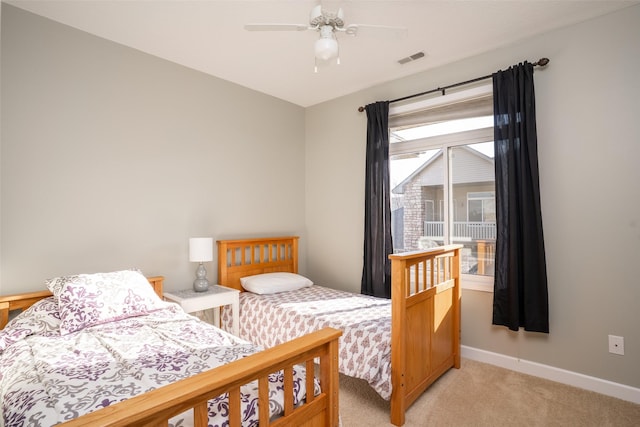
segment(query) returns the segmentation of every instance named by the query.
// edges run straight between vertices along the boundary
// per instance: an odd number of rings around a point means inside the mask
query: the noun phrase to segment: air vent
[[[399,60],[398,61],[399,64],[403,65],[409,62],[417,60],[421,58],[425,57],[425,53],[421,51],[407,57],[403,58]]]

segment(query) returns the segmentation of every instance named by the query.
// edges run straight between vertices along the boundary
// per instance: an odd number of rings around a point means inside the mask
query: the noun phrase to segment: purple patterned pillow
[[[124,270],[108,273],[82,274],[75,276],[69,276],[61,284],[57,281],[51,282],[59,286],[51,286],[50,289],[58,301],[58,306],[61,321],[60,330],[62,336],[91,326],[135,316],[143,315],[168,306],[157,295],[148,281],[139,271]]]
[[[57,297],[61,292],[62,288],[65,284],[77,279],[78,279],[79,275],[75,274],[77,275],[62,276],[48,279],[44,282],[47,288],[53,294],[57,302]],[[133,268],[129,270],[143,274],[140,270],[136,268]]]
[[[73,275],[69,276],[62,276],[49,279],[44,282],[47,288],[54,296],[57,302],[57,295],[59,295],[64,285],[78,278],[78,275]]]
[[[60,320],[57,304],[52,296],[36,302],[6,325],[4,329],[0,330],[0,352],[2,352],[12,344],[25,338],[32,335],[49,336],[56,336],[60,334],[59,330]]]

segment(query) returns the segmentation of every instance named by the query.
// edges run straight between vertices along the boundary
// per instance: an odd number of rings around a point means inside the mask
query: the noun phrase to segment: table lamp
[[[206,270],[204,267],[203,262],[208,262],[213,260],[213,238],[189,238],[189,258],[190,262],[198,262],[199,264],[196,270],[196,278],[193,283],[193,289],[197,292],[203,292],[208,290],[209,283],[206,277]]]

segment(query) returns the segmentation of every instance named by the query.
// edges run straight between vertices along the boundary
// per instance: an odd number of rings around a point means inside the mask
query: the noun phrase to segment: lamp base
[[[207,279],[195,279],[193,283],[193,288],[195,292],[203,292],[207,291],[209,287],[209,283]]]
[[[203,263],[200,263],[196,271],[196,278],[193,283],[193,288],[195,292],[203,292],[207,291],[209,286],[209,282],[206,278],[206,270],[203,265]]]

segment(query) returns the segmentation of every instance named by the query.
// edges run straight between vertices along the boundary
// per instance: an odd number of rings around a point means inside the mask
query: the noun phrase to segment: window
[[[467,194],[467,203],[468,211],[467,220],[471,222],[495,222],[495,191],[489,192],[472,192]]]
[[[463,245],[461,262],[463,287],[492,291],[493,282],[496,228],[495,217],[495,189],[493,143],[493,124],[491,86],[483,94],[466,99],[447,100],[447,96],[437,98],[437,105],[406,107],[403,113],[390,110],[390,171],[394,251],[408,251],[455,243]]]
[[[429,199],[431,200],[425,200],[425,216],[428,221],[434,221],[435,219],[434,200]]]

